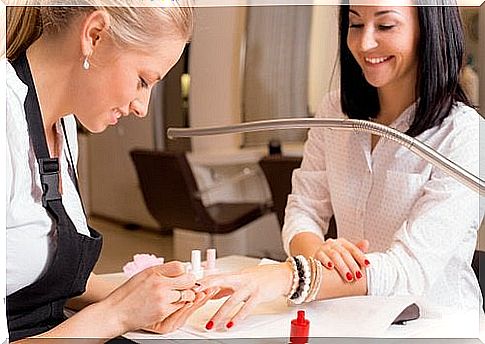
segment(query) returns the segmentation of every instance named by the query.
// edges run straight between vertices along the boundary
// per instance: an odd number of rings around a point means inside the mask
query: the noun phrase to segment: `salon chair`
[[[288,196],[291,192],[292,186],[292,176],[293,170],[299,168],[302,161],[301,157],[278,155],[270,155],[260,159],[259,164],[267,180],[271,193],[273,202],[272,209],[276,212],[281,229],[284,222],[285,210]],[[335,219],[333,216],[330,220],[328,232],[325,236],[325,239],[333,238],[333,239],[337,238],[337,231]]]
[[[202,193],[198,188],[194,175],[185,154],[180,152],[170,152],[147,150],[132,150],[130,154],[135,166],[145,203],[150,213],[156,220],[162,228],[174,228],[174,251],[184,250],[184,254],[174,253],[176,259],[188,259],[191,253],[186,248],[201,249],[217,246],[217,241],[228,250],[234,250],[233,254],[251,254],[250,250],[246,251],[241,249],[237,252],[237,247],[228,243],[222,244],[219,239],[240,229],[245,228],[270,212],[269,206],[263,203],[253,203],[249,202],[239,203],[219,203],[204,205],[202,198]],[[258,224],[258,230],[264,228],[264,224]],[[221,256],[224,248],[218,249],[219,256]],[[246,240],[235,236],[234,240]],[[252,242],[245,246],[255,246]],[[179,237],[175,238],[178,232]]]
[[[472,267],[475,273],[481,289],[482,295],[485,295],[485,251],[475,250],[472,262]],[[485,311],[485,302],[483,306],[483,307]]]

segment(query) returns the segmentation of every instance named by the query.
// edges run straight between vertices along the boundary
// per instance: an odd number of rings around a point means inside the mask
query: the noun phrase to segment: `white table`
[[[434,338],[459,338],[457,339],[446,339],[445,343],[480,343],[479,338],[485,343],[485,316],[483,312],[472,314],[456,314],[447,309],[429,309],[422,311],[423,315],[420,319],[409,322],[405,325],[395,325],[389,326],[390,322],[374,321],[378,313],[383,314],[394,311],[389,305],[397,303],[393,299],[367,296],[363,297],[338,299],[311,303],[304,306],[311,322],[310,335],[319,338],[312,338],[310,343],[379,343],[390,342],[384,338],[414,338],[411,343],[443,343],[443,339],[430,339]],[[297,308],[287,306],[284,300],[259,306],[254,313],[243,323],[228,331],[204,331],[203,326],[220,304],[220,300],[210,302],[192,315],[187,324],[177,331],[167,335],[156,335],[143,332],[131,332],[124,336],[141,344],[145,340],[162,339],[171,341],[210,339],[210,341],[227,342],[235,338],[250,338],[250,343],[285,343],[289,335],[290,321],[295,317]],[[217,265],[220,271],[234,271],[260,263],[259,259],[240,256],[230,256],[218,259]],[[121,282],[125,279],[121,273],[102,275],[106,279]],[[393,339],[391,343],[399,343],[403,341]],[[363,311],[352,311],[356,309]]]

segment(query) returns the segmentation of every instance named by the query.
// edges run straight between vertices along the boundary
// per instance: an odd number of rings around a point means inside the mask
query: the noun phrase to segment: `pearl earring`
[[[90,64],[88,60],[88,57],[86,56],[83,63],[83,68],[84,70],[88,70],[90,68]]]

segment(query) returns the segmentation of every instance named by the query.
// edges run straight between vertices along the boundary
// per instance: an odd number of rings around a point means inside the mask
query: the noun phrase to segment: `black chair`
[[[483,251],[475,250],[472,262],[472,267],[475,273],[480,286],[480,288],[482,295],[485,295],[485,252]],[[485,302],[483,306],[483,307],[485,311]]]
[[[147,150],[132,150],[130,154],[135,166],[146,206],[151,214],[163,228],[177,228],[207,232],[213,234],[223,234],[231,232],[249,223],[263,215],[269,210],[265,204],[253,203],[218,203],[207,206],[203,204],[194,176],[184,153],[176,152],[167,152]]]
[[[288,196],[291,192],[292,187],[292,183],[291,183],[293,170],[299,168],[302,161],[302,157],[296,157],[277,155],[271,155],[262,158],[259,162],[259,164],[264,173],[270,189],[273,201],[273,209],[276,213],[281,227],[283,226],[286,205]],[[330,220],[328,232],[324,238],[337,238],[337,231],[335,219],[333,216]]]

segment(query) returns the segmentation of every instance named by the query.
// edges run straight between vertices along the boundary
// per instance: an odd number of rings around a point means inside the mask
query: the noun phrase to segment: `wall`
[[[316,6],[313,11],[310,48],[309,75],[309,107],[310,113],[314,113],[322,99],[323,95],[332,89],[335,89],[338,84],[338,69],[337,69],[332,80],[332,74],[338,55],[338,6]]]
[[[245,7],[220,7],[216,8],[196,8],[196,23],[191,46],[189,69],[191,77],[191,86],[189,102],[190,116],[190,125],[194,127],[231,124],[240,122],[241,86],[240,82],[241,62],[241,46],[245,25],[246,11]],[[225,136],[192,138],[192,149],[194,153],[219,151],[223,149],[237,149],[240,144],[240,135],[223,135]]]
[[[131,116],[121,119],[116,127],[109,127],[104,133],[91,135],[88,139],[89,179],[89,199],[91,214],[104,216],[125,222],[138,224],[151,227],[158,227],[157,223],[149,214],[145,206],[134,167],[129,154],[130,150],[137,148],[153,148],[155,144],[153,132],[153,126],[154,116],[148,116],[142,119]]]
[[[197,19],[191,49],[191,55],[189,69],[191,76],[190,115],[192,127],[200,126],[221,125],[241,122],[241,105],[242,85],[241,70],[244,62],[241,54],[244,54],[244,34],[246,22],[246,9],[241,7],[196,8]],[[311,111],[315,110],[323,95],[329,90],[331,76],[337,54],[337,8],[333,6],[315,6],[312,21],[312,32],[309,67],[309,104]],[[238,150],[241,142],[241,135],[230,135],[218,136],[216,140],[210,137],[192,139],[192,148],[194,153],[207,152],[216,152],[221,150]]]

